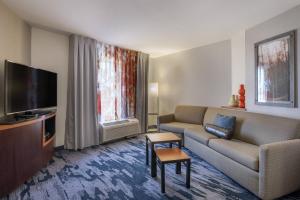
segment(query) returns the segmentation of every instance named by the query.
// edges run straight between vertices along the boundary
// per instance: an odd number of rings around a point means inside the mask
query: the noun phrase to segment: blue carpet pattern
[[[191,188],[189,189],[185,188],[185,167],[182,167],[182,174],[178,175],[175,172],[175,165],[166,165],[166,194],[161,194],[160,189],[160,172],[158,168],[158,177],[153,179],[150,175],[150,167],[145,166],[145,145],[144,136],[140,136],[136,138],[90,148],[80,151],[57,150],[53,159],[48,166],[40,171],[31,179],[8,196],[2,199],[17,200],[41,200],[45,199],[62,200],[100,200],[104,199],[121,200],[128,200],[135,199],[139,200],[174,199],[214,199],[224,199],[228,200],[235,199],[255,200],[257,198],[252,194],[196,155],[186,149],[183,150],[192,157]],[[288,199],[299,199],[300,195],[295,194],[285,198]]]

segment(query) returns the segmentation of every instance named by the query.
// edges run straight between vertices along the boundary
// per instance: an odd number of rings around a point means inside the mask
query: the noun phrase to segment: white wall
[[[6,59],[16,62],[24,64],[30,64],[30,26],[17,16],[10,10],[0,1],[0,79],[1,83],[0,86],[0,116],[4,115],[3,114],[3,97],[2,99],[3,89],[4,61]]]
[[[16,15],[0,1],[0,55],[1,63],[5,59],[10,59],[10,60],[24,64],[30,64],[30,26],[26,23],[20,18]]]
[[[174,111],[175,105],[181,104],[211,106],[218,106],[227,105],[231,92],[231,48],[230,41],[228,40],[213,44],[192,49],[154,59],[150,66],[152,73],[155,73],[155,78],[159,83],[160,114],[170,113]]]
[[[56,146],[64,145],[65,125],[66,112],[67,92],[67,83],[68,75],[67,77],[68,67],[69,41],[68,35],[66,35],[47,31],[37,28],[32,27],[31,44],[31,60],[32,66],[43,69],[55,72],[58,74],[58,101],[56,121]]]
[[[232,86],[232,94],[237,94],[239,89],[240,84],[245,84],[245,71],[246,67],[245,58],[245,30],[243,30],[239,32],[232,35],[231,40],[231,54],[232,64],[231,68]]]
[[[300,91],[299,82],[300,72],[299,68],[300,48],[300,10],[300,5],[280,15],[254,27],[246,31],[246,106],[249,111],[264,113],[300,119],[300,112],[299,105]],[[255,43],[279,34],[287,32],[296,29],[297,29],[297,36],[298,40],[296,45],[297,49],[296,54],[298,66],[296,71],[298,80],[297,85],[297,100],[298,108],[271,107],[267,106],[255,105],[255,68],[254,45]]]
[[[300,92],[299,80],[300,74],[299,66],[300,50],[300,5],[284,13],[265,22],[255,26],[247,30],[243,30],[231,36],[231,49],[227,50],[231,52],[231,68],[227,68],[231,73],[231,86],[230,93],[236,94],[240,84],[245,82],[246,92],[246,106],[248,111],[263,113],[300,119],[300,110],[299,106]],[[201,49],[206,47],[201,47],[191,50],[158,58],[154,58],[150,65],[149,81],[159,81],[160,85],[160,103],[161,113],[165,113],[172,112],[176,104],[187,104],[204,105],[204,104],[217,106],[221,104],[227,104],[229,96],[225,99],[226,94],[222,94],[220,102],[216,102],[217,95],[212,94],[212,91],[218,91],[223,87],[212,86],[213,82],[218,86],[222,81],[211,75],[214,73],[220,76],[225,72],[224,76],[229,77],[222,67],[206,68],[206,63],[212,59],[213,52],[199,52],[199,57],[193,51],[197,49]],[[288,31],[297,29],[297,60],[298,66],[296,72],[296,83],[297,87],[296,95],[298,108],[271,107],[267,106],[255,105],[255,87],[254,43]],[[223,56],[228,54],[228,52],[219,52],[224,54]],[[211,77],[215,81],[208,81]],[[201,90],[202,96],[197,92]],[[203,77],[204,73],[208,76]],[[195,77],[199,76],[198,81]]]

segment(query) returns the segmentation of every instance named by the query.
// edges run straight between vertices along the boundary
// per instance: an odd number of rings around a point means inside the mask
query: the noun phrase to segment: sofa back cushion
[[[175,117],[175,121],[180,122],[186,123],[197,124],[202,125],[205,112],[207,108],[208,107],[194,106],[180,105],[176,107],[174,115]]]
[[[217,114],[236,116],[236,124],[234,133],[233,138],[249,143],[256,145],[261,145],[276,142],[299,138],[300,128],[300,121],[295,119],[291,119],[287,118],[268,115],[235,110],[216,108],[208,108],[205,115],[203,124],[209,123],[213,123],[215,118]]]

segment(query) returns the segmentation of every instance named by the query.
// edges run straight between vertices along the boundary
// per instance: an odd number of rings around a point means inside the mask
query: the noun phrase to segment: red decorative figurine
[[[241,108],[245,108],[245,91],[244,84],[241,84],[240,87],[239,92],[238,90],[239,96],[239,107]]]

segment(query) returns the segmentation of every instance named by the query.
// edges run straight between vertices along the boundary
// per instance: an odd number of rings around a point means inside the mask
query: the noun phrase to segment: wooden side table
[[[152,177],[156,177],[157,173],[156,164],[155,148],[155,144],[168,143],[170,143],[170,147],[172,147],[172,143],[178,143],[179,148],[181,148],[182,144],[182,139],[173,133],[169,132],[165,132],[167,133],[156,133],[146,134],[146,165],[149,165],[149,142],[151,146],[151,175]],[[176,165],[176,167],[178,170],[179,172],[180,168],[180,163]]]
[[[190,177],[191,165],[191,161],[190,157],[185,154],[181,149],[177,148],[171,148],[169,149],[156,149],[155,151],[157,158],[157,162],[159,162],[159,164],[161,171],[161,192],[164,193],[165,193],[165,164],[172,163],[176,163],[181,165],[181,162],[186,162],[186,187],[189,188],[190,188]],[[179,174],[181,173],[180,168],[177,168],[176,166],[176,173]]]

